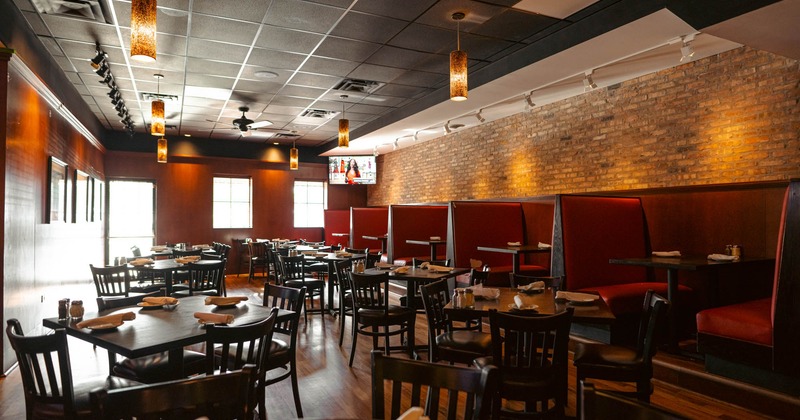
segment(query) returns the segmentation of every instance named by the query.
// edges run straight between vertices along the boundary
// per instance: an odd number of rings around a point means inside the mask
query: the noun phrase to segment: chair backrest
[[[96,267],[90,264],[90,268],[92,273],[94,283],[98,297],[109,296],[129,296],[130,278],[127,266],[125,265],[106,267]]]
[[[348,274],[351,269],[351,261],[346,260],[335,261],[336,276],[338,283],[340,291],[340,296],[342,296],[346,291],[350,289],[350,284]]]
[[[187,266],[189,273],[189,287],[190,293],[210,291],[214,290],[220,293],[221,283],[224,279],[225,261],[216,261],[218,262],[201,264],[195,263],[189,263]]]
[[[477,420],[491,418],[492,397],[499,383],[498,369],[492,365],[479,369],[442,365],[385,356],[378,351],[372,351],[372,418],[385,418],[385,407],[391,407],[390,418],[398,418],[403,411],[411,407],[422,407],[421,395],[423,386],[427,387],[424,404],[424,414],[433,420],[438,419],[440,406],[448,406],[447,417],[451,419],[460,418]],[[388,379],[391,383],[391,405],[385,400],[385,383]],[[441,390],[448,390],[446,400],[440,402]],[[401,397],[410,395],[410,400],[406,403],[401,402]],[[460,406],[463,413],[456,413]],[[459,393],[463,397],[459,404]]]
[[[565,312],[553,315],[518,315],[490,310],[489,318],[492,341],[493,364],[499,367],[501,374],[501,396],[507,383],[520,381],[536,385],[536,395],[529,395],[531,400],[546,401],[550,399],[561,400],[561,408],[566,404],[568,381],[568,353],[569,335],[574,308],[569,307]]]
[[[202,253],[203,250],[199,248],[197,249],[185,249],[187,250],[175,249],[173,247],[173,257],[177,257],[196,256],[201,256],[203,252]]]
[[[415,266],[419,266],[423,263],[427,262],[434,265],[445,266],[450,267],[452,262],[451,259],[439,260],[430,260],[426,259],[412,258],[412,262]]]
[[[436,343],[436,336],[452,330],[452,323],[444,311],[444,307],[450,302],[450,294],[447,280],[443,279],[431,283],[420,286],[420,291],[428,322],[429,343]],[[430,345],[431,361],[436,361],[438,358],[435,345]]]
[[[276,308],[293,311],[296,313],[286,321],[276,321],[273,331],[279,333],[291,336],[291,342],[290,351],[294,351],[296,342],[296,338],[299,322],[301,312],[306,293],[306,288],[304,287],[298,289],[274,285],[265,282],[264,291],[263,306]]]
[[[134,257],[140,257],[142,256],[140,248],[137,246],[135,245],[130,248],[130,249]]]
[[[249,248],[250,258],[256,258],[267,259],[268,242],[251,242],[248,244]]]
[[[669,420],[679,420],[688,418],[644,402],[611,392],[599,390],[590,382],[579,381],[581,390],[578,390],[578,396],[581,400],[582,413],[578,413],[578,420],[584,420],[607,419],[611,418],[628,419]]]
[[[136,305],[141,302],[146,297],[152,297],[163,296],[165,292],[159,291],[155,291],[145,294],[140,294],[123,297],[97,297],[96,300],[98,307],[98,312],[123,307]]]
[[[653,357],[657,353],[659,332],[664,324],[670,303],[667,299],[657,294],[652,290],[648,290],[645,295],[641,319],[638,332],[637,351],[637,356],[641,358],[646,365],[650,365]]]
[[[283,281],[292,280],[305,280],[305,259],[303,255],[299,255],[291,257],[287,256],[279,255],[279,259],[283,272]]]
[[[556,199],[555,215],[551,256],[551,275],[563,277],[565,290],[575,290],[590,287],[614,285],[649,281],[651,276],[647,269],[642,267],[614,264],[609,264],[609,259],[622,256],[629,258],[644,258],[650,255],[649,235],[643,207],[639,197],[613,197],[570,195],[558,195]]]
[[[489,279],[490,272],[485,270],[481,269],[472,268],[470,272],[469,286],[474,286],[478,284],[483,284]]]
[[[345,247],[343,251],[354,254],[368,254],[369,252],[369,248],[355,248]]]
[[[72,375],[65,329],[57,329],[52,335],[34,336],[25,336],[18,320],[13,318],[7,321],[6,333],[10,343],[16,354],[20,370],[25,398],[27,418],[36,418],[35,414],[40,407],[46,408],[50,407],[48,411],[52,411],[54,407],[63,407],[64,417],[70,418],[75,416],[74,393]]]
[[[231,246],[223,243],[218,243],[217,241],[215,248],[214,248],[216,252],[224,258],[227,259],[230,251],[231,250]]]
[[[212,260],[223,261],[226,259],[220,254],[203,253],[199,256],[201,260]]]
[[[255,375],[255,367],[247,365],[243,370],[206,376],[200,376],[189,379],[172,381],[108,391],[102,390],[90,392],[93,419],[132,419],[145,420],[166,418],[177,419],[192,419],[202,417],[214,419],[243,419],[252,415],[253,409],[250,392]]]
[[[364,267],[368,269],[370,268],[374,268],[378,262],[380,262],[381,259],[383,255],[379,253],[375,254],[367,254],[366,257],[366,267]]]
[[[544,282],[545,287],[560,290],[562,282],[562,277],[558,276],[551,277],[539,276],[529,276],[512,273],[509,274],[510,283],[512,288],[523,286],[540,281]]]
[[[353,303],[354,311],[362,309],[382,310],[388,314],[388,290],[389,277],[388,273],[383,273],[375,275],[355,273],[351,271],[349,274],[351,293]]]
[[[280,255],[276,249],[272,248],[267,248],[267,258],[268,262],[272,267],[274,271],[275,279],[275,284],[280,285],[283,280],[283,268],[280,262],[279,255]]]

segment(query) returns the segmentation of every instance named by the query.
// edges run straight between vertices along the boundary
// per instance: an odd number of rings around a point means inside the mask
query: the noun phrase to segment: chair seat
[[[78,417],[83,418],[91,418],[90,391],[100,388],[111,390],[123,388],[140,385],[143,383],[124,378],[112,376],[106,377],[94,377],[78,382],[73,383],[75,400],[75,410]],[[33,418],[63,418],[63,410],[62,404],[36,404],[33,411]]]
[[[474,353],[478,355],[487,355],[491,348],[491,334],[474,331],[467,331],[459,330],[441,334],[436,337],[436,343],[440,350],[450,350],[464,352]]]
[[[183,378],[173,378],[168,365],[168,352],[163,352],[157,354],[131,359],[126,359],[113,366],[113,374],[120,377],[134,380],[145,383],[154,383]],[[191,375],[200,373],[205,370],[205,354],[183,349],[184,370],[184,374]]]
[[[611,368],[618,369],[627,367],[638,368],[642,366],[642,359],[638,357],[635,350],[624,347],[612,345],[579,342],[575,344],[574,362],[576,365],[587,366],[591,365],[599,367],[604,366]]]
[[[529,372],[519,375],[515,375],[509,372],[505,372],[502,379],[500,386],[504,396],[513,400],[524,401],[532,392],[543,391],[552,388],[554,379],[546,375],[541,377],[531,376]],[[481,369],[490,366],[496,366],[492,356],[487,356],[474,359],[473,364],[476,368]],[[552,373],[558,374],[556,371]]]
[[[289,361],[289,344],[282,340],[273,338],[269,351],[269,355],[267,361],[267,369],[269,370],[286,365]],[[229,350],[231,369],[235,366],[235,357],[238,346],[236,343],[229,346]],[[249,350],[249,344],[245,343],[242,354],[247,354]],[[217,348],[214,353],[218,355],[221,354],[221,348]]]
[[[306,263],[304,268],[305,272],[323,272],[327,273],[328,269],[328,264],[323,262],[315,262],[313,263]]]
[[[358,310],[359,323],[366,325],[376,325],[395,324],[405,322],[411,317],[416,317],[416,312],[406,307],[390,305],[387,311],[379,309],[366,309],[362,308]]]

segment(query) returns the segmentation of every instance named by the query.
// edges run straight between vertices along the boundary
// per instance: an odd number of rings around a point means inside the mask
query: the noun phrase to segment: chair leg
[[[304,315],[304,320],[307,325],[308,321],[308,318],[306,302],[304,299],[303,304],[303,310],[302,308]]]
[[[297,373],[297,369],[296,360],[293,360],[292,363],[291,380],[292,384],[293,394],[295,404],[298,418],[302,418],[303,416],[302,408],[299,393]]]
[[[352,337],[351,352],[349,362],[349,367],[352,367],[355,353],[358,334],[357,328],[355,324],[357,323],[357,320],[354,313],[353,321],[352,321],[354,324],[352,332]]]
[[[259,384],[257,394],[259,399],[258,404],[258,408],[259,412],[258,414],[259,420],[266,420],[267,418],[266,414],[265,391],[265,384]]]

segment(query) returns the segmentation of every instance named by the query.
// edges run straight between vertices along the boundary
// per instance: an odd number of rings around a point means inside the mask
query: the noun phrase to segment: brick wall
[[[384,155],[378,157],[378,185],[368,187],[368,205],[532,196],[560,193],[604,191],[790,179],[800,176],[800,70],[797,61],[754,49],[743,47],[722,54],[682,65],[540,107]]]

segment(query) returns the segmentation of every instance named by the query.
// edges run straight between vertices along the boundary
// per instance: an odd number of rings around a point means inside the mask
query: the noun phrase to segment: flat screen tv
[[[329,157],[329,184],[333,185],[340,184],[376,184],[376,164],[375,157],[371,155],[365,156],[333,156]]]

